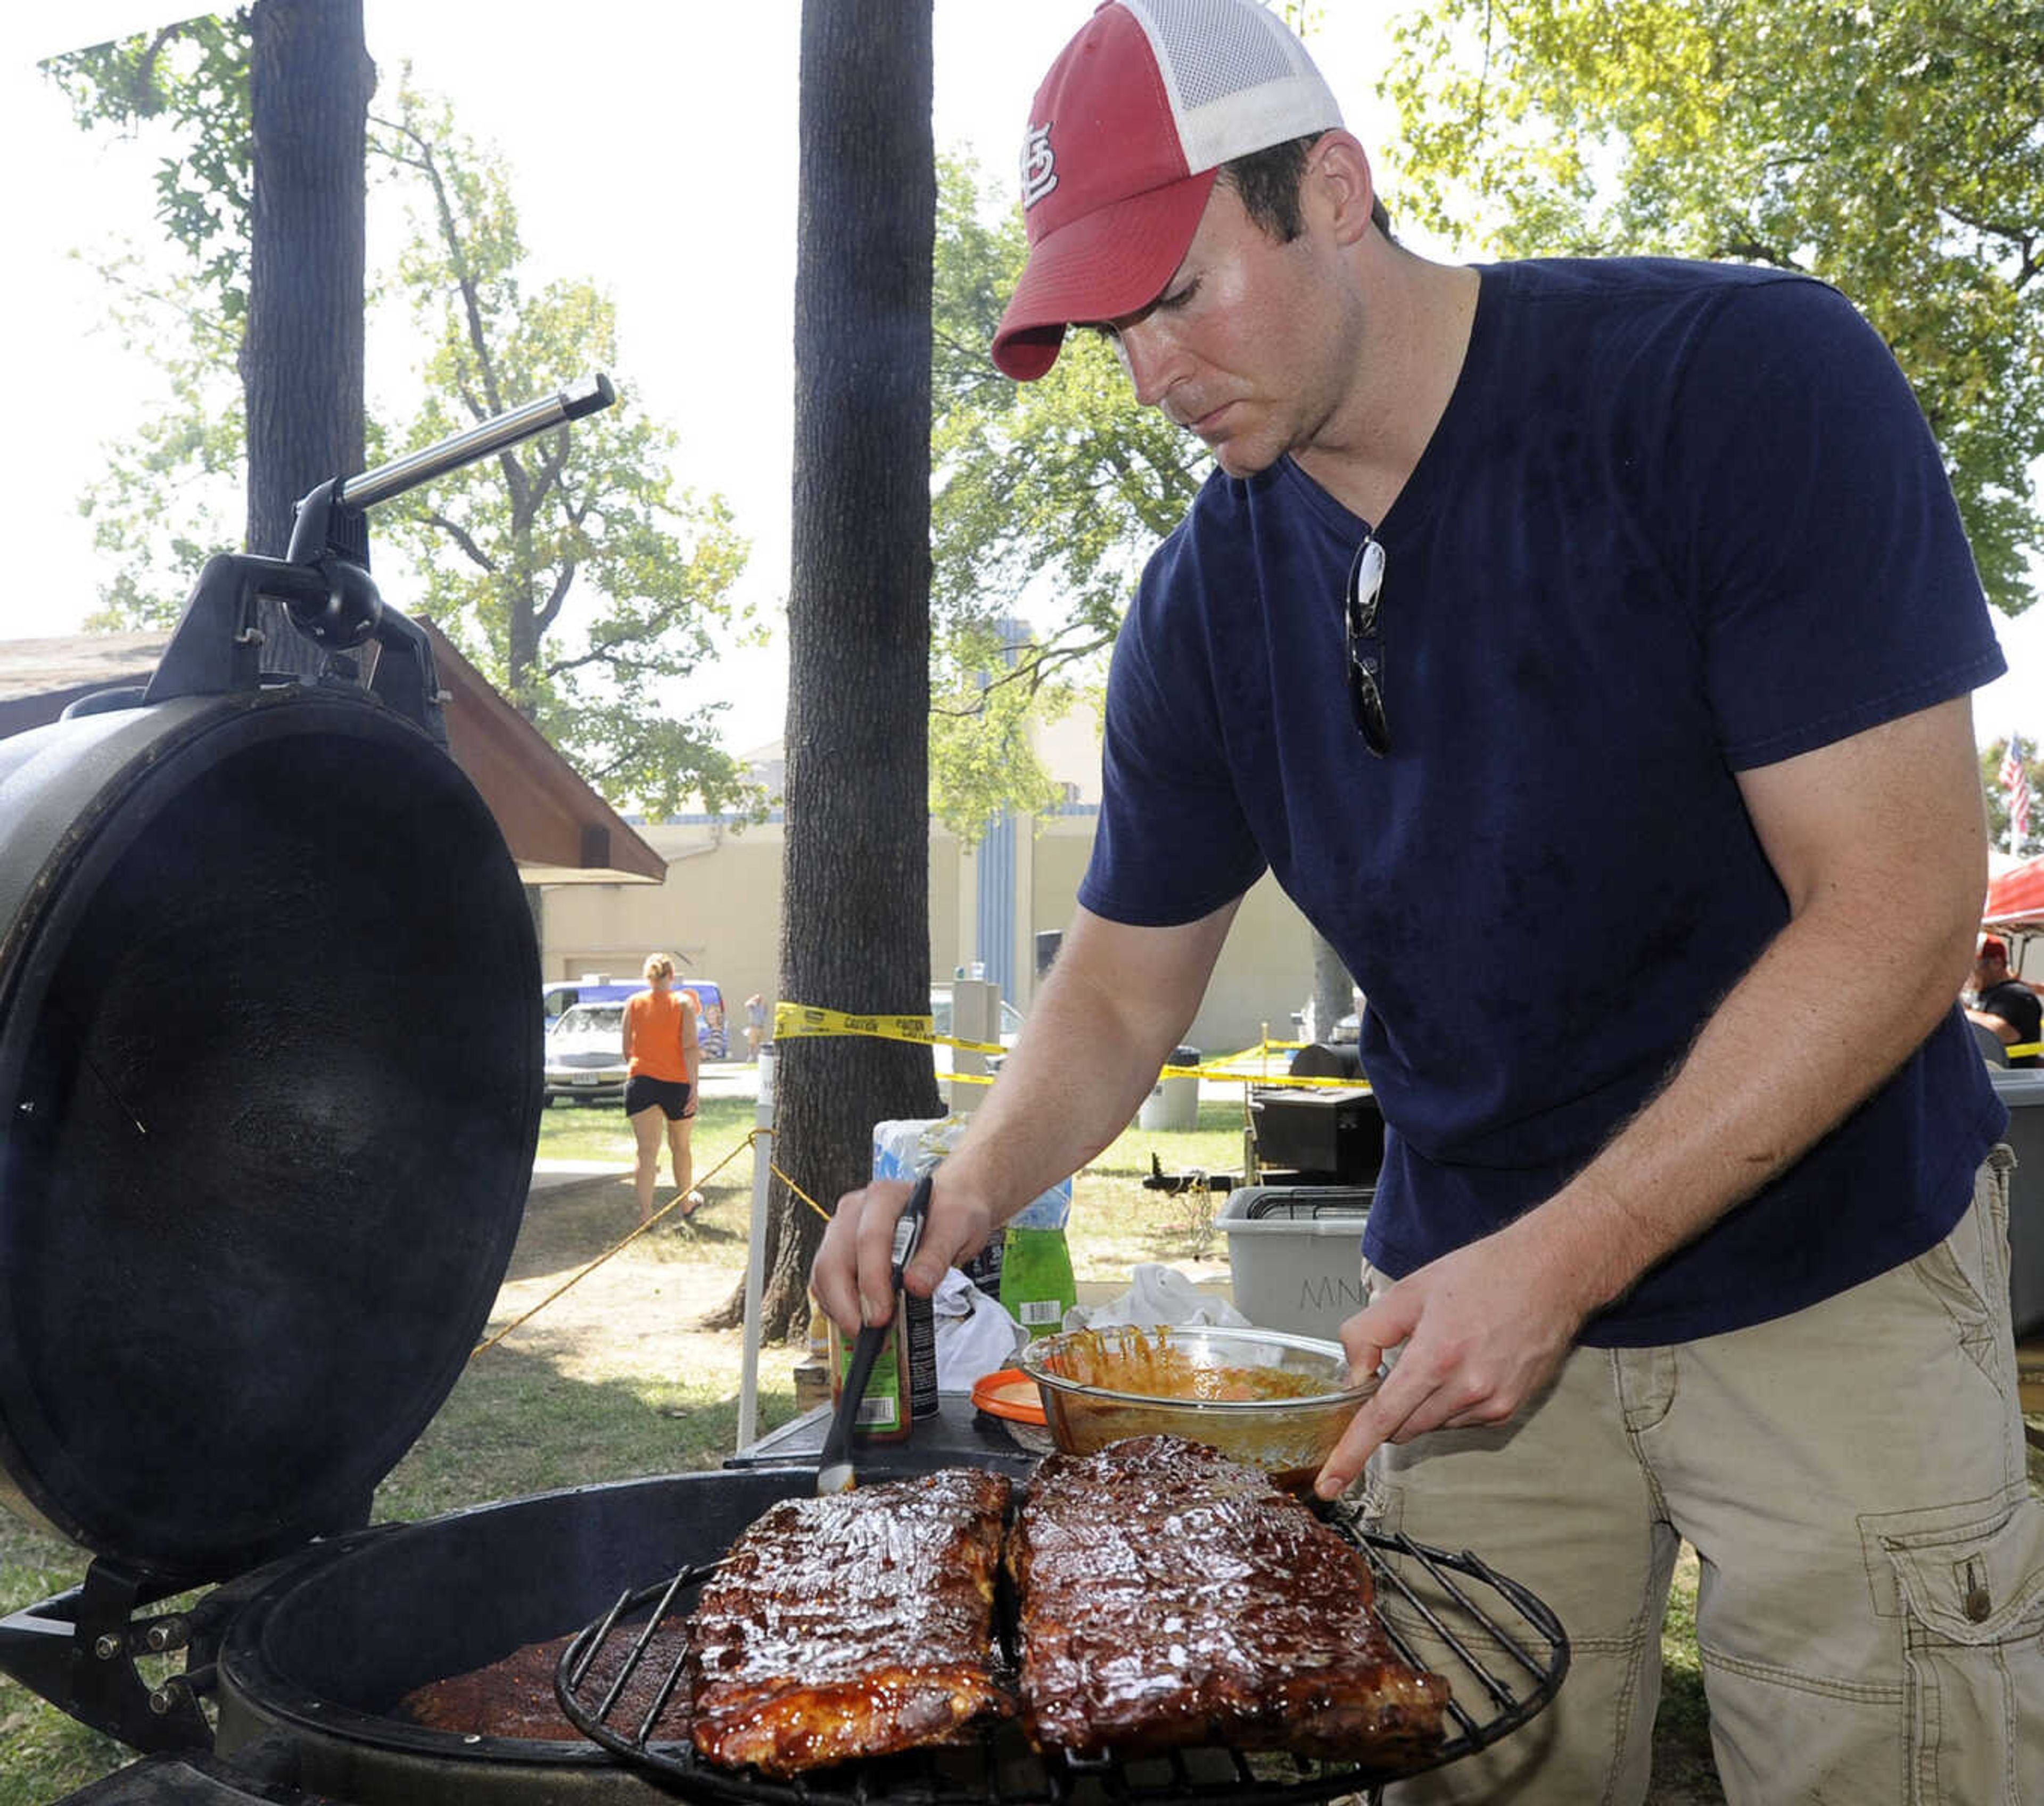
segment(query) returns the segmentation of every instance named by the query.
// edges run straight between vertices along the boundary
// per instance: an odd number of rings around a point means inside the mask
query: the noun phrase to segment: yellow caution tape
[[[1225,1082],[1239,1082],[1259,1088],[1311,1089],[1335,1089],[1368,1091],[1370,1088],[1366,1081],[1358,1078],[1305,1076],[1295,1077],[1285,1071],[1270,1072],[1202,1066],[1197,1070],[1202,1079]]]
[[[778,1039],[816,1036],[859,1036],[924,1044],[940,1044],[981,1054],[999,1055],[1009,1051],[999,1044],[989,1044],[936,1035],[929,1015],[857,1014],[783,1001],[776,1006],[773,1038]]]
[[[948,1047],[982,1055],[1000,1056],[1009,1051],[1003,1047],[935,1034],[932,1018],[928,1015],[859,1014],[786,1001],[776,1005],[773,1037],[777,1039],[852,1036]],[[1167,1066],[1161,1070],[1160,1078],[1187,1078],[1274,1087],[1369,1089],[1366,1081],[1349,1078],[1292,1078],[1288,1072],[1268,1070],[1267,1059],[1273,1052],[1286,1056],[1304,1043],[1272,1041],[1193,1066]],[[991,1083],[991,1076],[955,1072],[949,1076],[974,1083]]]
[[[1194,1067],[1166,1066],[1161,1075],[1165,1078],[1196,1076],[1204,1080],[1278,1088],[1370,1089],[1366,1080],[1349,1077],[1292,1077],[1286,1069],[1271,1070],[1271,1055],[1278,1055],[1288,1067],[1290,1055],[1307,1044],[1300,1042],[1269,1040],[1254,1047],[1204,1062]]]

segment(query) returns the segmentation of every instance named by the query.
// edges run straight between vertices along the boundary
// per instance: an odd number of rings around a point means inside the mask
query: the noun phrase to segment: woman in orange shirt
[[[685,1221],[704,1201],[692,1188],[691,1124],[697,1111],[698,1051],[696,1008],[690,993],[674,990],[674,963],[665,954],[653,954],[646,959],[642,972],[650,988],[629,997],[624,1005],[623,1041],[628,1072],[624,1105],[636,1140],[636,1188],[642,1224],[651,1217],[663,1123]]]

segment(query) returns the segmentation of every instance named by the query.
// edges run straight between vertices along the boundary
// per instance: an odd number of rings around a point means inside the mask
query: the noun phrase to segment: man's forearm
[[[1985,836],[1973,761],[1970,715],[1962,698],[1742,779],[1750,812],[1788,897],[1792,920],[1710,1014],[1667,1086],[1557,1197],[1522,1220],[1532,1250],[1579,1286],[1585,1312],[1615,1300],[1647,1270],[1789,1166],[1877,1088],[1951,1010],[1972,955],[1985,875]]]
[[[976,1193],[997,1224],[1022,1208],[1043,1190],[1084,1166],[1126,1128],[1155,1082],[1157,1070],[1192,1021],[1232,908],[1213,925],[1165,931],[1127,931],[1096,921],[1075,925],[1031,1007],[1025,1028],[959,1147],[946,1162],[946,1183]],[[1123,957],[1131,934],[1169,936],[1182,943],[1165,959],[1147,965]]]
[[[1965,1013],[1969,1022],[1988,1028],[2004,1044],[2013,1046],[2021,1042],[2023,1038],[2016,1024],[1998,1014],[1975,1009],[1967,1009]]]
[[[1127,1128],[1155,1078],[1149,1042],[1104,1024],[1086,1006],[1087,992],[1078,982],[1054,981],[1038,994],[1020,1043],[1003,1062],[998,1080],[973,1116],[968,1133],[946,1162],[947,1184],[970,1186],[984,1198],[996,1224],[1005,1220],[1045,1189],[1083,1167]]]
[[[1888,944],[1855,966],[1840,924],[1821,910],[1790,924],[1712,1014],[1668,1083],[1559,1193],[1523,1220],[1529,1243],[1587,1315],[1621,1297],[1651,1266],[1689,1242],[1795,1162],[1885,1081],[1953,1006],[1951,973],[1964,966],[1967,940],[1949,936],[1915,955]]]
[[[1236,907],[1233,901],[1195,923],[1166,928],[1129,928],[1078,910],[1052,971],[1037,995],[1019,1043],[959,1145],[936,1172],[920,1246],[903,1278],[916,1296],[932,1296],[947,1270],[981,1249],[998,1227],[1046,1189],[1078,1170],[1128,1125],[1166,1055],[1195,1013]],[[890,1278],[893,1231],[910,1189],[901,1181],[877,1181],[840,1197],[812,1268],[812,1285],[821,1305],[844,1330],[886,1320],[893,1307]]]

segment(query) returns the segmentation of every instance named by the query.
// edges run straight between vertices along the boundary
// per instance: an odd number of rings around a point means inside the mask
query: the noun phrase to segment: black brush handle
[[[894,1228],[891,1260],[891,1281],[893,1292],[897,1297],[903,1292],[905,1272],[919,1245],[926,1224],[934,1174],[926,1171],[916,1182],[908,1201]]]
[[[834,1466],[847,1464],[858,1412],[880,1350],[890,1332],[890,1324],[866,1325],[855,1339],[839,1402],[830,1424],[819,1461],[819,1475],[827,1474]],[[897,1299],[902,1289],[904,1272],[918,1247],[927,1217],[932,1187],[932,1175],[927,1173],[917,1180],[908,1203],[895,1226],[890,1261],[892,1286]]]
[[[855,1339],[838,1405],[832,1416],[820,1458],[818,1470],[821,1473],[847,1461],[858,1412],[880,1349],[890,1333],[889,1324],[865,1326]]]

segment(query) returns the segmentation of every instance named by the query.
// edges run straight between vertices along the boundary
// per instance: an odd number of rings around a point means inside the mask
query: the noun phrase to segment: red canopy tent
[[[1983,924],[1992,926],[2030,925],[2044,932],[2044,856],[2013,867],[1990,882],[1982,913]]]

